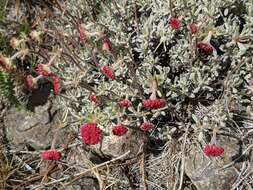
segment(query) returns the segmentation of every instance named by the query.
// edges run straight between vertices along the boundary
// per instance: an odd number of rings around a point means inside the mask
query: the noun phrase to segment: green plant
[[[29,91],[26,95],[43,87],[40,82],[51,83],[55,86],[55,98],[64,112],[64,118],[70,129],[77,134],[83,123],[96,123],[96,127],[82,128],[89,131],[85,135],[87,145],[101,143],[107,136],[112,137],[114,124],[122,124],[125,128],[120,127],[119,136],[138,131],[150,141],[154,139],[165,141],[173,147],[175,142],[174,152],[169,154],[176,161],[170,166],[170,170],[178,171],[180,165],[180,178],[174,177],[174,188],[181,189],[184,177],[184,166],[187,150],[199,143],[208,155],[219,156],[226,152],[226,148],[218,144],[219,140],[229,137],[244,139],[246,134],[250,134],[250,129],[245,127],[245,123],[252,119],[253,71],[252,56],[253,26],[252,1],[226,0],[222,1],[198,0],[142,0],[138,1],[130,0],[84,0],[71,0],[62,2],[55,0],[52,14],[49,18],[38,20],[30,26],[25,19],[18,30],[13,50],[8,54],[12,59],[14,68],[23,73],[23,79],[28,78],[28,84],[24,86],[25,80],[21,80],[25,89]],[[2,94],[9,100],[13,101],[13,90],[18,87],[16,75],[1,71],[0,86],[3,90]],[[16,64],[20,60],[28,60],[27,68]],[[206,145],[215,137],[215,145]],[[89,142],[93,137],[97,137],[94,142]],[[9,47],[5,44],[3,52]],[[92,135],[88,128],[96,134]],[[144,141],[145,146],[150,146]],[[241,188],[246,185],[242,183]]]
[[[15,96],[14,86],[13,82],[12,77],[11,75],[5,72],[0,70],[0,96],[1,96],[7,100],[7,101],[16,106],[20,105],[19,101],[18,100]]]
[[[5,154],[3,154],[0,150],[0,189],[6,189],[6,183],[7,181],[13,173],[14,169],[12,166],[12,161],[9,161],[9,160]]]
[[[8,0],[0,0],[0,5],[1,3],[0,10],[0,23],[4,21],[6,12],[7,4],[8,4]]]

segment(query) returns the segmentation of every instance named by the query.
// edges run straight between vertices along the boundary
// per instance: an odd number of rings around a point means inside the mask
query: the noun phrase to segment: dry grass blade
[[[14,169],[12,165],[12,161],[9,161],[8,157],[4,154],[1,151],[0,154],[0,189],[5,189],[7,181],[13,173],[14,171]]]
[[[95,166],[82,172],[80,172],[71,176],[64,177],[60,179],[50,182],[39,185],[32,188],[30,189],[33,190],[44,187],[50,186],[50,185],[59,183],[65,181],[69,179],[74,178],[71,182],[73,182],[77,180],[82,176],[96,169],[107,165],[114,162],[122,159],[126,157],[130,152],[129,151],[127,152],[122,155],[120,155],[120,156],[109,161],[107,161],[101,164]]]

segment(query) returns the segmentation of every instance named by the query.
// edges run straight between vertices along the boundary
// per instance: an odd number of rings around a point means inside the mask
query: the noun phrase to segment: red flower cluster
[[[32,75],[28,75],[26,78],[26,82],[28,87],[31,89],[36,89],[38,87],[36,77],[35,79]]]
[[[115,126],[112,131],[114,135],[121,136],[125,135],[128,131],[128,127],[127,129],[124,125],[121,124],[119,124]]]
[[[57,75],[52,75],[53,83],[54,92],[55,94],[59,94],[60,88],[60,77]]]
[[[214,49],[210,44],[202,42],[200,42],[197,44],[197,48],[201,50],[207,55],[208,55],[212,54]]]
[[[143,106],[147,109],[157,109],[165,107],[166,103],[167,102],[163,99],[161,99],[155,98],[157,99],[152,99],[144,100],[143,102]]]
[[[107,65],[105,65],[102,69],[103,73],[109,78],[113,80],[117,79],[116,78],[113,70]]]
[[[40,36],[39,32],[38,32],[34,30],[30,32],[29,35],[32,40],[36,41],[40,41]]]
[[[37,73],[43,76],[47,76],[46,77],[50,75],[51,75],[52,72],[51,71],[49,66],[45,64],[38,64],[36,71],[39,72]]]
[[[189,23],[189,28],[192,34],[193,34],[197,33],[198,29],[196,24],[195,23],[191,23],[190,25]]]
[[[39,75],[41,75],[45,77],[52,77],[53,83],[54,92],[55,94],[59,94],[60,90],[60,77],[57,75],[51,72],[50,66],[46,64],[38,64],[36,71],[37,71]],[[28,86],[31,87],[29,84],[28,82]],[[28,79],[30,79],[29,77]],[[30,84],[32,84],[31,82]]]
[[[3,69],[8,70],[9,67],[8,66],[6,62],[6,58],[2,55],[0,53],[0,65]]]
[[[224,152],[224,148],[220,146],[213,144],[212,145],[208,145],[204,148],[204,152],[206,156],[215,157],[217,157],[223,154]]]
[[[153,124],[149,122],[145,122],[141,124],[140,128],[144,131],[149,131],[154,128],[154,124]]]
[[[92,145],[94,145],[100,143],[102,140],[103,135],[101,129],[97,127],[97,124],[95,123],[88,123],[83,125],[80,131],[80,134],[85,144]]]
[[[87,38],[86,31],[86,29],[80,25],[78,28],[79,33],[80,37],[80,39],[82,42],[86,42]]]
[[[253,79],[252,79],[249,81],[249,85],[252,86],[253,86]]]
[[[95,105],[99,106],[100,105],[102,104],[101,101],[98,96],[94,95],[91,95],[90,98],[91,101],[95,103]]]
[[[126,99],[123,99],[125,100],[121,100],[119,103],[119,106],[123,108],[127,108],[131,106],[132,106],[132,102],[130,100]]]
[[[170,25],[172,29],[179,30],[180,29],[182,25],[180,20],[176,18],[171,18],[170,21]]]
[[[14,49],[17,49],[20,43],[21,42],[17,39],[13,37],[10,41],[10,47],[11,45],[12,49],[16,50]]]
[[[0,67],[1,65],[0,70],[2,68],[4,70],[9,73],[11,73],[16,70],[12,67],[12,64],[10,60],[2,55],[1,53],[0,55]]]
[[[111,43],[109,39],[105,39],[103,43],[103,47],[102,48],[103,50],[111,52],[112,51],[112,47]]]
[[[55,150],[49,150],[47,151],[46,151],[42,153],[41,152],[41,157],[45,160],[51,160],[56,161],[61,159],[61,153]]]

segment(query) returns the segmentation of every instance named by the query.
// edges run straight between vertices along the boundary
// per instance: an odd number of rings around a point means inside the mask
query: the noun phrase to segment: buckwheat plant
[[[56,1],[55,5],[56,13],[52,18],[32,29],[29,34],[21,34],[20,39],[12,40],[12,46],[18,53],[19,57],[31,54],[37,57],[37,60],[26,75],[33,73],[33,77],[45,78],[51,82],[56,82],[55,87],[58,100],[68,116],[68,121],[79,128],[83,122],[96,121],[106,134],[111,130],[110,126],[114,124],[119,120],[129,127],[138,129],[139,125],[145,118],[153,122],[156,126],[152,134],[167,137],[172,125],[187,124],[193,125],[202,123],[207,120],[214,124],[207,127],[211,129],[217,125],[229,123],[234,119],[234,113],[245,112],[247,106],[251,106],[251,94],[250,85],[252,66],[252,9],[252,3],[248,1],[218,1],[214,3],[207,1],[155,1],[149,0],[137,1],[103,1],[70,1],[63,3]],[[147,110],[142,102],[149,99],[158,99],[164,101],[164,105],[153,110]],[[123,108],[118,103],[125,99],[129,100],[132,106]],[[52,74],[44,75],[39,68],[44,68],[44,72],[55,73],[60,76],[56,79]],[[91,95],[98,98],[99,104],[90,100]],[[58,88],[61,80],[61,89]],[[29,50],[25,51],[29,44]]]
[[[234,114],[245,114],[246,107],[251,105],[251,96],[252,92],[249,88],[251,76],[252,64],[251,48],[252,40],[252,15],[251,8],[253,4],[249,1],[218,1],[214,4],[207,1],[141,1],[84,1],[70,1],[59,6],[62,16],[52,20],[53,27],[50,31],[54,34],[62,51],[61,55],[55,66],[63,79],[62,92],[58,97],[60,102],[64,102],[69,121],[79,126],[82,122],[96,120],[105,133],[111,131],[110,127],[119,120],[130,128],[137,128],[145,117],[156,125],[152,133],[160,137],[167,138],[173,126],[184,125],[193,125],[206,123],[208,131],[217,126],[225,130],[229,130],[225,125],[234,122]],[[154,97],[165,101],[165,107],[153,110],[147,110],[143,104],[143,100],[154,99]],[[132,106],[122,109],[118,103],[126,98],[131,102]],[[96,96],[101,100],[101,105],[95,104],[88,98],[92,95]]]
[[[219,0],[215,1],[203,0],[137,0],[70,0],[62,2],[55,0],[53,6],[54,14],[50,15],[50,19],[42,20],[27,33],[22,33],[17,36],[17,41],[12,40],[13,53],[20,52],[19,57],[26,56],[35,58],[30,65],[28,70],[24,71],[24,77],[31,75],[35,78],[34,82],[43,79],[53,84],[52,93],[63,108],[67,124],[76,132],[86,123],[95,123],[98,128],[102,130],[104,136],[112,135],[113,126],[120,124],[128,129],[141,131],[148,136],[168,140],[175,138],[182,144],[184,134],[189,133],[189,141],[198,141],[208,143],[203,134],[211,134],[215,128],[218,137],[225,135],[241,138],[250,130],[244,124],[252,120],[253,68],[253,43],[253,2],[249,0]],[[148,126],[139,127],[148,120]],[[4,66],[0,61],[0,65],[4,70]],[[44,76],[45,72],[52,73]]]

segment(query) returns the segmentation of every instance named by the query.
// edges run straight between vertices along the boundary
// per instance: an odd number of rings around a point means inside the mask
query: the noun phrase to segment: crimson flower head
[[[114,126],[112,131],[114,135],[121,136],[125,135],[128,131],[128,127],[127,129],[123,124],[119,124],[115,126]]]
[[[98,96],[94,95],[91,95],[89,98],[91,101],[95,103],[95,105],[99,106],[99,105],[103,104],[102,103]]]
[[[78,28],[80,39],[82,42],[86,42],[87,40],[87,33],[86,29],[82,26],[80,25]]]
[[[190,25],[189,23],[189,28],[192,34],[193,34],[197,33],[198,29],[196,24],[195,23],[191,23]]]
[[[197,48],[201,50],[201,51],[207,55],[208,55],[212,54],[214,49],[213,46],[212,46],[208,43],[200,42],[197,44]]]
[[[54,92],[55,94],[59,94],[60,90],[60,77],[57,75],[52,75],[53,82],[53,86]]]
[[[0,56],[0,65],[1,67],[0,68],[5,69],[3,70],[10,71],[11,69],[11,67],[8,63],[7,58],[2,55],[1,53]]]
[[[153,129],[154,128],[154,124],[150,123],[152,122],[147,122],[147,121],[143,123],[142,123],[140,127],[142,130],[146,132],[147,131],[149,131]]]
[[[10,45],[12,48],[13,49],[17,49],[18,45],[19,47],[20,41],[19,40],[13,37],[10,41]]]
[[[52,72],[51,71],[49,66],[45,64],[38,64],[36,71],[39,72],[37,73],[44,76],[48,76],[51,75]]]
[[[181,21],[177,18],[171,18],[170,21],[170,25],[172,29],[179,30],[180,29],[182,25]]]
[[[213,144],[209,145],[208,145],[204,148],[204,152],[206,156],[211,157],[216,157],[221,156],[224,152],[224,148],[220,146]]]
[[[103,50],[111,52],[112,51],[112,47],[111,43],[109,39],[105,39],[103,43],[103,47],[102,48]]]
[[[40,41],[40,36],[39,32],[38,32],[34,30],[30,32],[29,35],[32,40],[36,41]]]
[[[103,73],[109,78],[113,80],[117,79],[116,78],[113,70],[107,65],[105,65],[102,69]]]
[[[80,134],[84,143],[90,145],[94,145],[100,143],[102,141],[103,133],[102,135],[102,130],[99,128],[98,128],[96,123],[87,123],[83,125],[80,130]]]
[[[61,153],[55,150],[49,150],[41,153],[41,157],[45,160],[47,160],[56,161],[61,159]]]
[[[6,56],[5,58],[1,53],[0,56],[0,69],[3,69],[8,72],[12,72],[13,68],[12,64],[10,60],[10,58],[9,60]]]
[[[151,109],[149,110],[153,109],[157,109],[162,108],[166,106],[166,101],[164,99],[160,99],[156,98],[155,99],[151,99],[145,100],[143,102],[143,106],[147,109]]]
[[[0,66],[4,68],[6,67],[5,59],[4,56],[0,54]]]
[[[126,99],[123,99],[125,100],[121,100],[119,103],[119,106],[123,108],[127,108],[131,106],[132,106],[132,102],[130,100]]]
[[[249,82],[250,86],[253,86],[253,80],[252,78]]]
[[[38,86],[37,81],[38,80],[31,75],[28,75],[26,78],[26,82],[28,87],[32,90],[37,88]]]

